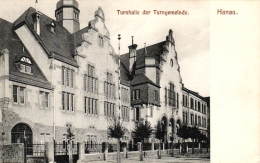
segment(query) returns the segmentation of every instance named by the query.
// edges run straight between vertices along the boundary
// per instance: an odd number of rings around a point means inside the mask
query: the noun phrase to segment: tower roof
[[[104,12],[103,11],[101,7],[98,7],[98,10],[95,11],[95,16],[97,16],[104,20],[105,20]]]
[[[75,0],[61,0],[57,2],[56,9],[66,6],[69,6],[74,7],[78,9],[78,2]]]

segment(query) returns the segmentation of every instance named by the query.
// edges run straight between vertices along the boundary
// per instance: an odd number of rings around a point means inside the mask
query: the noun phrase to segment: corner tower
[[[79,17],[80,10],[78,8],[78,2],[75,0],[61,0],[57,2],[55,13],[56,21],[60,22],[63,26],[64,27],[71,33],[77,32],[80,28]]]

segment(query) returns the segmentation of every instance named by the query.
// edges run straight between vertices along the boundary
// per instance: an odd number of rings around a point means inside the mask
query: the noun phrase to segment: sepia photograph
[[[77,0],[0,0],[0,137],[0,163],[10,162],[17,163],[80,163],[91,162],[95,163],[108,162],[120,163],[141,162],[160,162],[164,163],[185,162],[195,163],[206,162],[211,162],[212,147],[211,128],[211,84],[212,80],[211,59],[212,13],[212,7],[210,1],[150,1],[146,0],[140,1],[111,1],[99,0],[95,1]],[[214,12],[217,16],[235,17],[242,13],[234,9],[217,8]],[[214,92],[217,87],[214,80]],[[214,143],[218,141],[215,136]]]

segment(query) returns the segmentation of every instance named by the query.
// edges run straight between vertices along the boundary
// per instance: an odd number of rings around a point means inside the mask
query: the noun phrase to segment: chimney
[[[132,45],[128,46],[129,50],[129,55],[130,53],[129,58],[129,71],[132,71],[133,65],[136,60],[136,49],[138,45],[134,44],[133,41],[133,37],[135,36],[132,36]]]
[[[36,11],[32,16],[34,24],[34,29],[39,36],[40,34],[40,19],[42,15],[43,14],[38,11]]]

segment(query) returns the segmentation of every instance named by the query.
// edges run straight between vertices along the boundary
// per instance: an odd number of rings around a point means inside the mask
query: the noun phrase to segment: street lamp
[[[172,140],[171,153],[171,157],[174,157],[173,143],[174,139],[174,128],[175,126],[174,123],[175,125],[174,120],[175,122],[174,117],[174,113],[176,110],[176,115],[178,115],[178,113],[177,108],[172,108],[172,123],[171,121],[172,129]]]

